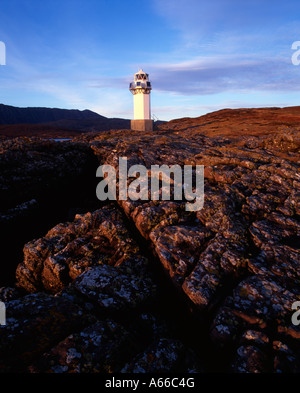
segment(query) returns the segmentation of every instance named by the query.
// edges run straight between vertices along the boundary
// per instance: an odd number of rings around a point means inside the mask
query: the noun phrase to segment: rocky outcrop
[[[299,370],[299,360],[296,355],[299,344],[299,327],[291,323],[292,304],[300,298],[299,266],[300,262],[299,243],[299,145],[298,132],[290,132],[270,138],[266,136],[259,139],[254,136],[251,142],[242,136],[233,140],[222,137],[210,138],[200,134],[198,130],[188,129],[183,134],[162,131],[158,134],[119,136],[112,135],[105,139],[105,145],[109,143],[112,151],[106,157],[106,162],[118,168],[117,159],[124,154],[128,159],[129,165],[141,163],[150,169],[149,164],[201,164],[205,166],[205,206],[195,214],[186,212],[181,202],[172,201],[146,202],[118,202],[144,238],[151,242],[154,251],[172,281],[187,299],[198,318],[211,319],[210,338],[217,347],[228,348],[237,354],[233,356],[231,370],[253,372],[293,370]],[[101,137],[97,137],[91,146],[97,154],[102,155]],[[268,344],[260,345],[256,339],[250,340],[246,339],[253,330],[253,336],[263,336]]]
[[[80,180],[80,175],[85,174],[85,170],[95,163],[87,146],[81,143],[77,143],[67,142],[63,143],[37,138],[17,138],[1,141],[0,150],[1,155],[0,159],[1,175],[0,179],[1,185],[1,220],[8,220],[5,215],[5,209],[12,209],[25,202],[34,199],[38,200],[43,196],[55,189],[61,188],[68,178],[76,178]]]
[[[292,107],[279,107],[224,109],[212,112],[196,118],[186,118],[176,119],[159,126],[160,129],[170,129],[178,132],[182,131],[185,132],[196,131],[202,134],[210,137],[223,136],[227,136],[233,139],[238,140],[242,139],[247,140],[247,144],[252,146],[257,145],[257,148],[266,139],[272,142],[274,136],[278,139],[285,138],[286,134],[292,131],[299,130],[300,116],[300,106]],[[293,148],[293,144],[289,140],[289,149]],[[274,143],[271,148],[275,148]]]
[[[121,213],[116,207],[109,205],[90,213],[76,216],[73,222],[59,224],[50,230],[45,237],[26,244],[24,250],[24,261],[16,268],[17,288],[3,288],[0,294],[7,307],[7,324],[0,329],[0,341],[4,340],[2,351],[5,355],[12,345],[15,349],[7,361],[3,359],[2,371],[71,373],[110,372],[130,372],[130,368],[156,372],[180,368],[184,371],[195,365],[196,354],[192,349],[186,348],[180,340],[173,338],[167,326],[169,322],[159,315],[157,302],[161,302],[159,290],[152,267],[127,228]],[[24,345],[19,343],[28,336],[29,340]],[[140,361],[143,351],[146,351],[146,359]],[[29,331],[37,337],[30,341]],[[48,330],[49,338],[44,339],[45,331]],[[68,312],[62,311],[69,306]],[[143,365],[137,365],[142,361]]]
[[[17,286],[0,290],[1,299],[6,302],[9,324],[0,328],[0,342],[6,352],[5,342],[16,348],[10,361],[2,367],[4,371],[18,369],[28,372],[200,372],[215,371],[245,373],[282,373],[300,371],[299,343],[300,327],[293,319],[293,303],[300,300],[300,285],[299,218],[300,214],[299,135],[297,129],[275,130],[275,125],[269,135],[262,129],[271,125],[271,116],[263,121],[257,116],[257,121],[263,123],[263,128],[252,129],[251,136],[230,131],[223,135],[209,134],[210,126],[188,127],[188,120],[167,123],[151,133],[117,131],[81,136],[71,143],[82,145],[97,158],[99,164],[108,163],[118,170],[119,157],[127,157],[128,167],[140,163],[149,169],[152,164],[204,165],[205,195],[203,208],[195,212],[185,211],[185,201],[120,200],[75,216],[74,220],[64,221],[24,245],[24,257],[16,271]],[[19,345],[14,333],[24,323],[27,334],[27,325],[36,336],[31,347]],[[71,315],[64,321],[62,309],[69,303]],[[44,340],[44,327],[47,323],[51,334]],[[78,315],[84,315],[83,321],[77,322]],[[296,114],[290,109],[290,118]],[[233,117],[230,122],[239,122]]]
[[[101,209],[84,215],[76,215],[74,222],[60,224],[51,229],[45,237],[26,244],[24,250],[24,262],[19,265],[16,271],[17,284],[28,292],[44,291],[51,293],[57,293],[65,288],[71,283],[71,288],[89,301],[97,303],[100,307],[123,311],[127,309],[134,308],[148,299],[155,295],[156,286],[151,277],[151,273],[148,266],[149,262],[141,253],[139,247],[132,237],[124,224],[121,213],[112,206],[106,206]]]
[[[24,366],[31,363],[38,356],[40,356],[58,342],[63,339],[75,329],[85,326],[88,322],[89,316],[83,313],[81,309],[72,302],[67,300],[42,293],[35,293],[6,303],[6,325],[1,327],[1,351],[0,370],[3,372],[19,371],[20,372],[24,371]]]
[[[25,243],[45,232],[52,226],[61,220],[66,220],[74,214],[72,209],[84,203],[88,204],[92,194],[94,198],[94,170],[96,162],[89,149],[84,143],[58,142],[36,138],[17,138],[2,141],[0,145],[0,197],[1,201],[0,222],[1,237],[0,244],[2,252],[1,261],[1,271],[0,285],[11,285],[14,281],[16,267],[22,257],[22,249]]]

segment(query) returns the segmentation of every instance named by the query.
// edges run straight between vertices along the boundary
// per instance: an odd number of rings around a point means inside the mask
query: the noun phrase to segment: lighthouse
[[[142,69],[134,74],[134,80],[129,84],[129,89],[133,95],[134,100],[134,120],[131,120],[131,129],[141,131],[153,131],[153,121],[151,118],[150,101],[151,83],[149,80],[149,74],[145,73]]]

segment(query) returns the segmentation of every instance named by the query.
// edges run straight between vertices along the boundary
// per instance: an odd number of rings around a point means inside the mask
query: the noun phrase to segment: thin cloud
[[[186,36],[197,36],[201,39],[203,36],[220,31],[248,31],[267,29],[276,25],[280,26],[282,22],[282,15],[285,15],[285,21],[289,22],[297,19],[297,15],[299,15],[300,5],[298,0],[290,0],[285,2],[270,0],[241,0],[212,0],[208,1],[204,0],[155,0],[154,5],[156,12],[166,19],[172,27],[181,31]]]
[[[157,91],[168,92],[185,95],[199,95],[214,94],[229,91],[285,91],[296,91],[300,90],[300,83],[296,68],[291,65],[290,59],[274,58],[264,58],[252,56],[221,56],[213,58],[202,58],[175,64],[149,65],[152,70],[151,77],[154,86]]]

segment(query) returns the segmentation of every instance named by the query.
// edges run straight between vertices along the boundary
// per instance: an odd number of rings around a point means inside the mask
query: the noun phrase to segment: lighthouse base
[[[153,120],[147,119],[137,119],[135,120],[131,120],[131,130],[142,131],[153,131]]]

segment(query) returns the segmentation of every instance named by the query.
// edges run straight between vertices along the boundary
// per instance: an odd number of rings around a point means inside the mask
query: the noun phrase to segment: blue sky
[[[108,117],[133,118],[133,98],[127,87],[135,72],[140,68],[150,74],[153,88],[151,95],[152,112],[158,119],[167,120],[188,116],[194,117],[220,109],[227,108],[300,105],[300,66],[292,65],[292,42],[300,40],[300,0],[238,0],[122,0],[0,0],[0,40],[6,45],[6,65],[0,65],[0,103],[24,107],[31,106],[89,109]]]

